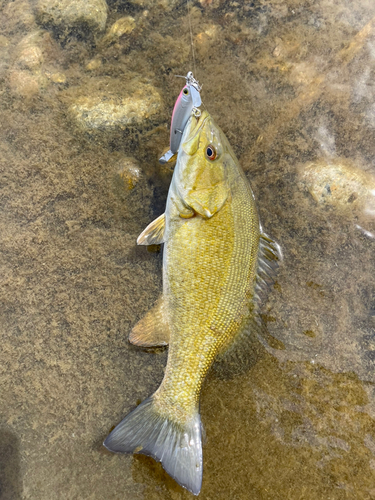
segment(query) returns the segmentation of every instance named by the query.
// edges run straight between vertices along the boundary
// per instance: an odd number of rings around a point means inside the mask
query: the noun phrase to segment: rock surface
[[[136,25],[135,19],[131,16],[127,16],[119,19],[110,27],[107,33],[104,37],[102,43],[109,43],[113,42],[117,40],[121,37],[125,35],[129,35],[134,29]]]
[[[128,87],[117,81],[118,85],[114,88],[115,81],[108,82],[107,87],[102,80],[95,82],[91,82],[91,86],[81,88],[76,91],[78,95],[73,101],[69,108],[70,113],[78,125],[86,131],[124,129],[129,127],[138,126],[142,126],[144,122],[154,117],[160,111],[162,102],[160,95],[152,85],[148,84],[132,82]],[[112,85],[112,91],[110,85]]]
[[[29,1],[25,0],[16,0],[12,2],[3,2],[4,6],[2,24],[2,26],[7,28],[9,31],[14,33],[17,30],[27,30],[35,28],[35,18],[34,13]]]
[[[128,157],[120,159],[117,165],[117,170],[115,178],[119,186],[126,191],[130,191],[133,190],[142,178],[142,172],[137,161],[134,158]]]
[[[49,51],[50,41],[50,35],[40,30],[37,30],[24,37],[16,47],[13,54],[13,62],[9,70],[8,81],[10,87],[14,94],[27,98],[29,98],[39,93],[41,89],[45,88],[48,82],[45,72],[43,70],[43,64]]]
[[[371,174],[362,170],[348,160],[344,159],[335,159],[337,160],[312,162],[306,165],[301,169],[300,174],[301,183],[319,204],[329,205],[339,208],[356,208],[364,210],[375,210],[375,177]]]
[[[38,21],[43,25],[51,26],[60,30],[64,30],[69,31],[74,28],[83,31],[90,30],[94,32],[104,30],[106,24],[108,7],[105,0],[39,0],[36,9]]]

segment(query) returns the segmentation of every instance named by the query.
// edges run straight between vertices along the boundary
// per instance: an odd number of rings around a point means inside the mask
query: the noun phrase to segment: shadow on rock
[[[15,434],[8,430],[1,429],[0,432],[0,500],[20,500],[22,497],[22,486],[20,474],[20,464],[19,441]]]

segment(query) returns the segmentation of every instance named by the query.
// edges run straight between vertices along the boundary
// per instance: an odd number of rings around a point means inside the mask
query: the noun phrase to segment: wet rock
[[[38,77],[34,76],[27,71],[17,70],[12,70],[9,75],[8,81],[11,89],[14,93],[18,95],[26,98],[30,98],[39,93],[40,89],[40,86]]]
[[[8,39],[4,36],[0,36],[0,78],[3,78],[8,68],[9,61],[10,43]]]
[[[44,60],[43,51],[44,47],[43,46],[45,41],[44,38],[47,33],[41,30],[37,30],[24,37],[17,46],[14,53],[15,59],[15,64],[22,68],[27,69],[34,69],[40,66]]]
[[[200,5],[205,8],[209,7],[212,8],[218,8],[221,4],[222,3],[221,0],[199,0]]]
[[[143,170],[140,164],[135,158],[119,153],[113,153],[113,172],[112,181],[113,191],[119,202],[119,212],[122,212],[124,219],[138,218],[140,213],[149,213],[153,198],[153,187],[147,180],[148,169]]]
[[[77,29],[84,33],[88,30],[93,32],[102,31],[105,29],[108,8],[105,0],[39,0],[36,9],[38,22],[45,26],[51,26],[61,31],[70,31],[73,29]]]
[[[209,52],[211,48],[213,43],[215,43],[218,39],[221,31],[221,27],[217,25],[211,24],[205,27],[204,31],[201,32],[195,37],[194,42],[197,53],[200,57],[205,57]]]
[[[8,2],[3,11],[4,16],[3,20],[4,26],[6,26],[8,32],[14,32],[17,30],[25,30],[32,29],[36,27],[35,21],[35,17],[30,3],[26,0],[16,0],[13,2]]]
[[[301,168],[300,173],[300,182],[302,187],[307,190],[318,203],[322,205],[329,205],[338,208],[344,208],[357,209],[367,212],[372,211],[375,215],[375,176],[368,172],[362,170],[346,159],[340,160],[341,159],[309,163]]]
[[[46,73],[47,78],[52,82],[58,84],[65,84],[67,80],[66,75],[63,73],[57,72],[55,73]]]
[[[42,51],[38,46],[34,45],[30,45],[25,47],[19,55],[17,61],[17,65],[23,69],[27,69],[32,71],[41,66],[44,60],[43,56]]]
[[[143,128],[143,125],[160,111],[162,102],[159,93],[152,85],[134,80],[128,83],[112,80],[104,80],[90,81],[89,85],[73,90],[74,94],[73,101],[69,106],[69,110],[76,123],[85,131],[93,132],[100,130],[104,131],[123,130],[130,127]]]
[[[5,48],[3,47],[8,47],[10,43],[8,39],[5,36],[1,35],[0,36],[0,49]]]
[[[110,27],[107,33],[104,37],[102,41],[103,44],[108,44],[112,43],[116,41],[120,38],[124,36],[129,35],[134,29],[136,25],[135,19],[131,16],[127,16],[119,19]]]
[[[142,177],[142,172],[138,163],[134,158],[129,157],[125,157],[118,161],[117,168],[115,178],[117,183],[120,188],[126,191],[130,191],[134,189]]]
[[[102,66],[102,59],[98,57],[96,57],[89,61],[89,62],[86,66],[86,70],[90,71],[94,71],[98,69]]]
[[[130,0],[130,3],[137,6],[148,9],[156,8],[166,10],[170,10],[174,9],[177,5],[181,3],[181,0]]]
[[[41,89],[46,87],[48,80],[43,69],[43,64],[50,48],[50,36],[45,32],[37,30],[31,33],[22,39],[15,49],[13,56],[13,62],[9,71],[8,82],[11,89],[15,94],[28,98],[39,93]]]

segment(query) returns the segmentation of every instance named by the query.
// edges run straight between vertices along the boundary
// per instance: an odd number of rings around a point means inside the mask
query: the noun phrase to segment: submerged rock
[[[2,4],[2,12],[3,16],[2,21],[2,26],[7,28],[8,32],[15,32],[19,30],[23,32],[27,30],[35,28],[35,19],[32,7],[29,1],[25,0],[16,0],[11,2],[3,2],[4,8]]]
[[[22,39],[15,49],[13,55],[13,62],[9,70],[8,81],[10,87],[14,94],[24,97],[29,98],[39,93],[41,89],[45,88],[48,83],[46,75],[44,71],[43,64],[48,56],[51,42],[49,33],[39,30],[31,33]]]
[[[134,29],[136,25],[135,19],[131,16],[127,16],[119,19],[111,26],[106,34],[103,38],[102,43],[105,44],[113,43],[122,37],[130,34]]]
[[[67,79],[65,74],[63,73],[57,72],[55,73],[47,74],[47,76],[53,83],[60,84],[65,84]]]
[[[24,69],[34,69],[40,66],[44,60],[43,52],[46,52],[46,46],[50,42],[46,39],[51,36],[44,31],[40,30],[36,30],[24,37],[15,48],[14,56],[15,64]]]
[[[372,211],[375,215],[375,176],[368,172],[362,170],[348,160],[337,159],[337,160],[314,162],[303,166],[300,170],[300,182],[303,188],[307,190],[318,203],[322,205],[328,205],[341,209],[345,208],[356,209],[368,213]]]
[[[208,54],[211,49],[213,44],[216,43],[220,35],[221,29],[218,25],[211,24],[204,27],[204,31],[200,32],[194,39],[196,50],[200,57],[204,57]]]
[[[105,30],[108,8],[105,0],[39,0],[36,9],[38,21],[43,25],[51,26],[60,30],[65,30],[78,29],[84,32],[88,29],[93,32]]]
[[[142,172],[138,163],[134,158],[128,157],[124,157],[119,161],[117,165],[117,169],[115,177],[118,186],[126,191],[130,191],[134,189],[142,177]]]
[[[150,9],[154,8],[166,10],[168,11],[173,9],[179,4],[184,3],[180,0],[130,0],[130,3],[137,6],[148,9]]]
[[[119,203],[118,210],[126,220],[138,220],[140,212],[144,214],[149,213],[153,198],[153,188],[150,182],[147,182],[148,173],[147,169],[143,170],[139,162],[133,157],[124,155],[123,153],[113,153],[113,166],[112,185],[113,191],[117,198]],[[147,224],[147,218],[144,222]]]
[[[73,103],[69,106],[69,110],[76,123],[83,129],[87,131],[105,130],[124,129],[131,127],[143,126],[143,123],[155,116],[159,112],[162,103],[160,95],[154,87],[149,84],[133,82],[128,86],[124,83],[111,81],[107,84],[101,81],[92,83],[91,88],[83,87],[74,90],[74,94],[79,96],[73,98]],[[112,90],[108,87],[112,84]]]
[[[32,74],[27,71],[14,69],[10,71],[9,75],[8,80],[9,85],[13,93],[18,95],[22,97],[29,98],[39,93],[40,87],[39,78]]]
[[[100,57],[96,57],[94,58],[88,62],[85,68],[88,71],[94,71],[98,69],[102,66],[102,60]]]

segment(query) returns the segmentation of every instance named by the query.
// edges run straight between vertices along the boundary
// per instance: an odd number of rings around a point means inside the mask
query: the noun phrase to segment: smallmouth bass
[[[139,236],[137,243],[146,245],[164,243],[163,264],[163,294],[156,304],[134,327],[129,337],[131,343],[142,346],[169,345],[168,361],[163,381],[157,391],[134,410],[113,430],[103,444],[111,451],[141,453],[154,457],[178,483],[196,495],[201,491],[203,467],[199,399],[203,381],[215,358],[225,352],[249,326],[256,316],[260,298],[280,258],[278,245],[262,233],[251,188],[224,134],[205,110],[199,117],[191,116],[184,130],[168,195],[165,213],[152,222]]]

